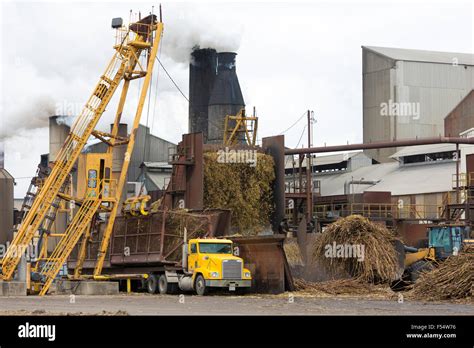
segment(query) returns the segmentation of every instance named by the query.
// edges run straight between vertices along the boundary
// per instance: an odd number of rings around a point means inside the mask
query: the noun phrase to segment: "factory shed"
[[[466,131],[474,129],[474,90],[471,90],[466,96],[446,117],[444,121],[445,129],[445,136],[453,136],[451,137],[463,136]]]
[[[402,148],[392,156],[397,162],[368,165],[344,172],[315,174],[314,179],[319,181],[321,196],[361,193],[368,191],[390,191],[393,196],[447,192],[452,190],[452,176],[456,171],[456,163],[453,159],[455,148],[454,144],[435,144]],[[350,187],[350,192],[344,192],[345,183],[354,182]],[[318,163],[324,163],[325,156],[321,156]],[[360,184],[356,181],[373,182],[370,184]],[[333,154],[327,158],[334,158]]]
[[[176,144],[151,134],[149,127],[142,125],[140,125],[137,132],[136,141],[133,152],[131,157],[130,166],[128,170],[127,177],[127,182],[136,182],[142,171],[140,167],[143,162],[167,162],[169,158],[169,154],[175,149]],[[98,153],[105,152],[107,147],[104,143],[99,140],[94,141],[89,143],[85,151],[87,152]],[[118,160],[114,158],[114,162]]]
[[[139,167],[142,168],[142,174],[139,181],[145,181],[145,187],[147,192],[157,191],[161,191],[165,190],[168,184],[171,177],[172,169],[172,165],[167,162],[145,162]]]
[[[446,52],[367,46],[362,46],[363,104],[363,143],[419,138],[435,137],[445,134],[445,117],[471,92],[474,87],[474,54]],[[367,155],[379,162],[390,162],[393,154],[400,149],[394,148],[366,150]],[[452,129],[447,132],[452,133]]]

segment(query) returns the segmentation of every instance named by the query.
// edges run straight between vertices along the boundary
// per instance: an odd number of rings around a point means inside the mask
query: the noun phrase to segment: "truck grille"
[[[239,260],[224,260],[223,263],[223,279],[241,279],[242,275],[242,262]]]

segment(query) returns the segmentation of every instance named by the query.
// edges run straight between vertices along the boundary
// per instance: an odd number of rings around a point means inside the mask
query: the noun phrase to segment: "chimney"
[[[6,169],[4,169],[4,143],[0,140],[0,244],[5,245],[7,241],[11,241],[13,237],[13,233],[14,213],[13,214],[14,206],[14,179]]]
[[[208,106],[211,93],[216,76],[217,66],[217,54],[215,49],[209,48],[204,49],[195,49],[191,54],[189,89],[189,133],[203,132],[204,142],[206,142],[208,130]]]
[[[224,124],[226,115],[236,115],[245,105],[240,86],[236,72],[236,65],[235,61],[236,53],[230,52],[223,52],[218,54],[218,65],[217,74],[211,94],[208,110],[208,143],[213,143],[220,144],[223,140]]]
[[[68,123],[69,116],[62,116],[57,115],[49,117],[49,162],[54,162],[58,154],[62,147],[70,132],[70,127]]]

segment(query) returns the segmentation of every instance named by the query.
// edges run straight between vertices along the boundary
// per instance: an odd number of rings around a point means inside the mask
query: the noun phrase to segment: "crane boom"
[[[150,15],[132,24],[127,28],[123,28],[124,34],[119,43],[114,47],[116,51],[80,114],[76,119],[66,140],[55,160],[51,171],[21,224],[15,236],[2,261],[2,280],[11,280],[22,255],[40,227],[55,200],[64,196],[61,191],[68,176],[91,135],[95,134],[95,128],[121,81],[125,81],[111,137],[112,147],[114,142],[121,116],[130,81],[139,78],[145,77],[145,82],[151,78],[153,63],[161,37],[163,25],[155,15]],[[112,205],[112,211],[117,210],[123,186],[125,182],[121,179],[117,188],[111,196],[104,194],[104,188],[110,188],[111,182],[100,181],[100,191],[98,195],[86,197],[50,257],[41,269],[40,273],[46,277],[46,282],[40,294],[45,294],[49,286],[83,233],[90,224],[96,212],[100,210],[102,201]],[[143,87],[136,114],[131,138],[133,138],[138,126],[148,86]],[[143,51],[149,52],[147,70],[140,67],[140,57]],[[108,223],[113,225],[116,216],[112,213]],[[128,142],[127,152],[133,150],[133,142]],[[124,166],[125,172],[120,175],[125,177],[128,167],[128,161]],[[103,241],[101,247],[106,250],[108,246]],[[136,71],[138,65],[141,69]]]

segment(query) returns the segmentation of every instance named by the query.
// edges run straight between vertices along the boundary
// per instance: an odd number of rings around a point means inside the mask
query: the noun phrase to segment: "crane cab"
[[[81,155],[78,162],[78,170],[77,197],[82,198],[99,197],[100,194],[103,200],[114,197],[114,180],[112,180],[112,154],[106,153],[87,153]]]

